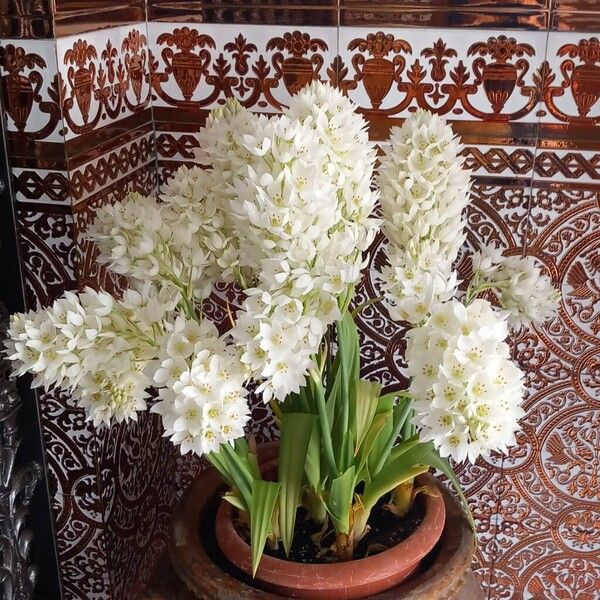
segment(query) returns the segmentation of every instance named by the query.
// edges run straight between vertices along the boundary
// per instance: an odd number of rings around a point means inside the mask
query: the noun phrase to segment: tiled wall
[[[137,16],[132,22],[102,29],[88,19],[94,11],[73,9],[75,3],[58,1],[54,16],[42,2],[0,2],[4,22],[0,21],[0,63],[7,142],[9,151],[23,267],[30,307],[49,303],[65,290],[93,284],[113,289],[116,285],[96,263],[92,247],[83,241],[82,234],[98,206],[121,199],[130,189],[150,194],[156,191],[155,135],[150,104],[150,62],[146,23],[141,9],[123,9],[114,13],[108,2],[94,5],[105,25],[110,17],[121,23],[129,16]],[[117,426],[96,434],[66,393],[52,392],[40,396],[45,445],[63,597],[78,600],[133,599],[163,548],[174,491],[174,452],[162,438],[158,420],[147,415],[132,427]]]
[[[81,234],[100,203],[120,200],[130,188],[150,193],[181,164],[192,159],[196,133],[209,110],[233,95],[254,111],[279,112],[299,86],[316,77],[343,88],[370,121],[372,138],[384,144],[390,128],[420,106],[447,116],[465,143],[464,157],[474,176],[467,245],[472,248],[494,239],[510,254],[532,253],[544,263],[564,294],[560,315],[547,326],[518,336],[516,356],[528,372],[529,394],[520,442],[506,457],[494,456],[460,472],[478,522],[479,547],[476,567],[490,599],[593,599],[600,579],[600,433],[600,6],[593,0],[397,0],[325,1],[176,3],[147,0],[147,24],[141,1],[118,6],[98,0],[82,3],[57,0],[54,15],[34,0],[0,0],[0,7],[13,6],[12,16],[0,18],[0,62],[23,262],[31,304],[49,302],[63,290],[97,282],[109,288],[119,285],[96,266],[92,249],[81,242]],[[199,467],[199,462],[175,458],[152,417],[96,435],[64,394],[52,393],[42,397],[46,446],[52,485],[64,597],[133,599],[163,546],[171,506]],[[385,310],[375,304],[362,313],[365,374],[389,383],[398,379],[404,329],[390,322]],[[257,406],[255,430],[261,440],[272,435],[269,411]],[[225,316],[222,289],[209,308],[217,320]],[[361,298],[377,295],[370,274],[359,292]],[[381,239],[376,244],[372,269],[377,269]]]

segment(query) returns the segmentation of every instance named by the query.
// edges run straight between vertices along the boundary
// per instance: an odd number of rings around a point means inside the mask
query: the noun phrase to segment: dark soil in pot
[[[384,508],[385,500],[380,500],[371,512],[369,523],[370,529],[356,547],[353,558],[354,560],[377,554],[398,544],[408,538],[416,530],[423,520],[424,512],[423,504],[418,497],[413,505],[409,514],[402,518],[397,517]],[[313,542],[312,536],[319,534],[321,526],[309,518],[305,509],[299,508],[297,516],[295,533],[289,556],[287,556],[281,544],[275,549],[265,547],[265,554],[283,560],[304,563],[325,563],[332,562],[331,556],[321,552],[319,546]],[[233,521],[238,533],[246,543],[250,543],[250,537],[247,524]],[[320,548],[326,548],[334,543],[333,532],[330,531],[321,538]]]

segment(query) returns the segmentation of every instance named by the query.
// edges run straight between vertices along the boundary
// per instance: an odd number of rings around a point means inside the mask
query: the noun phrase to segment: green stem
[[[279,403],[276,399],[271,399],[269,403],[271,409],[277,420],[281,423],[283,417],[283,413]]]
[[[485,281],[474,286],[470,285],[467,290],[466,295],[465,302],[468,306],[475,298],[480,293],[489,289],[498,289],[500,290],[509,286],[510,284],[510,280],[505,280],[497,282],[491,282]]]

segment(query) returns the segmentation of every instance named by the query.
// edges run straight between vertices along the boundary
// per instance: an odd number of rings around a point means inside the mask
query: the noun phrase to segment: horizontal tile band
[[[107,145],[113,144],[123,136],[127,135],[138,128],[151,127],[152,123],[152,115],[151,108],[147,107],[142,110],[124,118],[66,141],[65,145],[66,153],[70,160],[75,157],[88,156],[92,153],[97,155],[103,152],[107,149]],[[89,160],[88,157],[83,160]]]
[[[486,121],[449,120],[454,130],[461,137],[463,144],[484,144],[521,146],[526,145],[534,145],[539,139],[539,146],[545,149],[567,149],[600,150],[600,137],[595,127],[570,124],[539,124],[535,122],[519,122],[513,123]],[[196,110],[166,107],[153,108],[157,131],[188,132],[196,131],[203,126],[209,111],[205,109]],[[390,129],[403,123],[405,118],[375,117],[370,119],[370,137],[374,140],[384,140],[388,138]]]
[[[127,118],[108,126],[108,131],[98,130],[70,140],[65,143],[40,141],[32,140],[29,136],[15,132],[7,132],[7,147],[12,167],[63,170],[73,169],[89,161],[108,153],[118,147],[153,130],[150,108],[146,110],[146,114],[142,116],[134,115],[132,119]],[[145,121],[140,125],[136,124],[138,120]]]

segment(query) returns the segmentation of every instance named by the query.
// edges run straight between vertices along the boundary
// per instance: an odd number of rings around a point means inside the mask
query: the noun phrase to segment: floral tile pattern
[[[56,43],[59,71],[62,84],[62,106],[67,140],[94,130],[144,109],[149,102],[148,45],[145,33],[145,23],[138,23],[135,27],[127,26],[87,33],[83,36],[78,35],[58,38]]]

